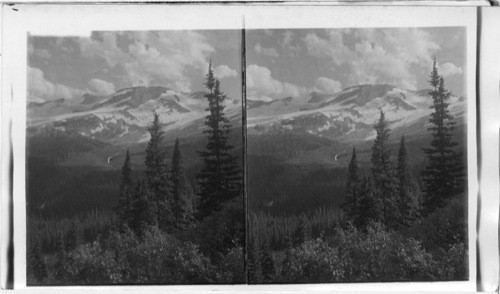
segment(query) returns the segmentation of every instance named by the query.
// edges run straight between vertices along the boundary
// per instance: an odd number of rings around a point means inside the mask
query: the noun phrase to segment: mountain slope
[[[208,102],[203,98],[204,92],[197,92],[192,94],[176,92],[164,87],[135,87],[122,89],[110,95],[101,96],[86,94],[78,101],[59,100],[51,102],[28,104],[28,126],[37,128],[45,127],[89,137],[112,143],[128,144],[146,141],[150,138],[147,129],[152,120],[153,112],[158,113],[168,140],[172,132],[177,136],[185,137],[201,135],[207,113]],[[228,99],[226,103],[226,112],[234,126],[241,125],[241,107],[239,101]]]
[[[301,134],[305,133],[312,134],[342,142],[370,140],[376,136],[373,126],[380,116],[380,111],[384,111],[391,128],[399,133],[405,133],[410,136],[420,136],[424,135],[429,124],[429,116],[431,112],[432,98],[428,96],[429,90],[411,91],[397,88],[390,85],[360,85],[347,88],[337,94],[331,95],[312,93],[307,103],[300,103],[293,100],[287,103],[282,100],[277,100],[258,104],[254,103],[248,109],[248,121],[249,133],[254,134],[291,133]],[[451,96],[450,101],[450,111],[460,125],[465,123],[466,101],[463,97]]]

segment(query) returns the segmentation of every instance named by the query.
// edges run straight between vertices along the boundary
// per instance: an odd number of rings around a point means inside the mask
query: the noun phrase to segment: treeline
[[[117,222],[116,214],[112,211],[108,210],[101,210],[95,209],[83,214],[70,218],[52,219],[36,215],[27,215],[27,230],[30,234],[27,234],[27,251],[32,251],[34,247],[38,247],[41,252],[46,253],[55,253],[59,242],[66,239],[72,229],[76,226],[76,230],[82,232],[82,241],[90,242],[97,239],[98,236],[104,236],[109,229],[115,226]]]
[[[431,125],[428,129],[432,136],[430,146],[424,149],[427,159],[427,165],[421,175],[421,183],[417,182],[411,171],[404,136],[401,139],[396,162],[392,162],[389,144],[390,130],[383,111],[374,127],[377,135],[373,144],[370,171],[361,176],[357,163],[356,150],[352,151],[345,188],[346,199],[343,205],[344,217],[333,230],[324,230],[318,235],[312,237],[310,221],[304,214],[294,224],[286,224],[286,233],[276,230],[271,232],[263,228],[266,224],[256,222],[258,229],[250,231],[248,250],[249,283],[379,282],[384,281],[443,281],[468,279],[467,237],[465,208],[466,204],[464,170],[461,154],[455,150],[457,143],[452,140],[455,123],[448,109],[449,92],[444,88],[444,79],[438,72],[435,60],[430,81],[433,88],[429,95],[433,100],[433,112],[430,119]],[[275,247],[275,238],[285,234],[285,241]],[[260,235],[259,229],[269,233]]]
[[[299,215],[304,212],[314,211],[319,207],[339,207],[343,202],[345,192],[346,172],[344,168],[329,168],[315,164],[308,166],[293,164],[285,164],[279,163],[271,157],[265,156],[249,156],[248,161],[248,202],[249,210],[255,212],[260,211],[277,216],[294,215]],[[335,193],[335,198],[330,195]]]
[[[225,95],[220,89],[220,81],[214,77],[211,62],[205,83],[209,91],[205,96],[209,103],[204,133],[207,137],[206,149],[198,152],[203,164],[196,177],[196,195],[186,179],[179,140],[176,140],[171,160],[165,149],[164,137],[158,115],[154,114],[153,122],[149,128],[150,140],[146,148],[145,173],[137,179],[132,178],[131,159],[127,150],[121,173],[118,204],[114,207],[120,224],[91,243],[82,242],[82,230],[80,225],[69,225],[67,240],[55,241],[55,254],[42,254],[39,246],[34,246],[29,253],[28,280],[29,284],[119,284],[124,283],[161,284],[232,283],[245,283],[243,249],[245,242],[245,225],[242,186],[242,176],[238,157],[232,155],[234,147],[228,143],[232,127],[224,112]]]
[[[53,162],[60,162],[70,157],[71,155],[94,150],[98,148],[103,148],[107,145],[101,141],[82,136],[79,134],[73,133],[51,128],[41,129],[42,135],[38,134],[34,130],[30,129],[27,130],[27,151],[26,149],[27,156],[33,156]]]
[[[51,162],[34,157],[28,157],[27,162],[26,184],[27,210],[27,215],[38,215],[50,219],[70,218],[75,215],[79,215],[96,209],[103,210],[112,210],[117,201],[117,192],[119,185],[120,175],[119,171],[106,169],[92,168],[89,166],[61,166]]]
[[[276,216],[269,213],[257,212],[259,213],[251,213],[248,218],[250,228],[255,240],[256,246],[261,246],[267,242],[272,250],[278,250],[286,247],[288,242],[292,241],[297,230],[303,230],[310,233],[309,235],[314,238],[320,237],[323,232],[332,233],[337,227],[341,225],[344,218],[343,211],[339,208],[331,207],[333,208],[319,207],[308,214],[294,215],[282,215]]]

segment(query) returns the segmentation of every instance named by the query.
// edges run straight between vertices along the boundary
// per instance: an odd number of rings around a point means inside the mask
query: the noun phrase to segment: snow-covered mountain
[[[389,85],[360,85],[347,88],[336,94],[327,94],[311,93],[308,99],[297,100],[290,97],[269,102],[255,101],[248,101],[248,132],[252,134],[280,132],[303,133],[313,134],[339,141],[355,141],[372,139],[376,136],[373,126],[380,116],[380,110],[384,112],[392,130],[400,133],[419,136],[425,134],[431,112],[432,98],[428,96],[429,90],[413,91],[402,89]],[[464,117],[466,110],[466,101],[463,97],[451,96],[450,101],[450,110],[459,124],[464,123]]]
[[[72,101],[61,99],[54,101],[39,103],[32,102],[28,104],[28,125],[35,128],[52,128],[58,130],[75,133],[113,143],[135,143],[149,140],[148,126],[152,123],[154,110],[158,113],[164,130],[167,135],[186,137],[200,135],[207,113],[206,109],[208,105],[203,92],[187,93],[179,93],[164,87],[156,87],[135,87],[123,89],[106,96],[100,96],[85,94],[79,101]],[[226,114],[233,124],[241,124],[241,105],[239,101],[226,99]]]
[[[359,85],[347,88],[335,94],[312,93],[304,99],[298,99],[291,97],[270,101],[247,101],[247,125],[249,134],[271,134],[277,132],[286,132],[298,134],[311,134],[339,141],[356,141],[373,139],[375,135],[373,125],[379,119],[380,109],[384,111],[393,133],[420,136],[425,135],[431,110],[432,99],[428,96],[429,90],[411,91],[388,85]],[[47,128],[70,132],[112,143],[134,143],[147,141],[150,137],[147,129],[153,118],[152,112],[157,111],[167,138],[201,136],[208,105],[203,92],[189,93],[181,93],[159,87],[135,87],[123,89],[106,96],[86,94],[76,102],[62,99],[41,103],[32,102],[28,104],[28,126],[36,128]],[[466,98],[453,96],[449,100],[451,112],[459,124],[463,123],[466,111]],[[241,105],[239,101],[228,99],[226,103],[226,113],[235,128],[241,126]]]

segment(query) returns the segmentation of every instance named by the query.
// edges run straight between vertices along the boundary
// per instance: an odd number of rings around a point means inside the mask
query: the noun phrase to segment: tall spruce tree
[[[150,134],[150,140],[146,149],[146,156],[145,160],[146,172],[147,189],[152,195],[148,201],[154,201],[155,203],[157,219],[160,229],[171,232],[173,224],[173,218],[171,208],[171,201],[169,193],[169,188],[167,166],[167,155],[164,144],[164,134],[161,128],[158,115],[155,111],[152,124],[148,130]]]
[[[393,227],[397,226],[398,212],[397,205],[395,197],[397,189],[394,174],[394,170],[390,160],[391,151],[389,145],[390,130],[383,111],[381,111],[379,120],[374,127],[377,133],[376,138],[372,147],[372,155],[371,159],[372,167],[372,176],[377,197],[381,200],[383,204],[381,220],[389,227]]]
[[[130,215],[132,207],[133,193],[133,185],[132,172],[130,162],[130,158],[129,151],[127,148],[126,156],[121,171],[121,180],[120,184],[118,204],[117,211],[118,216],[123,223],[129,223],[130,219]]]
[[[398,184],[398,195],[400,215],[400,226],[411,226],[415,224],[420,217],[420,196],[418,187],[410,171],[408,154],[406,148],[404,135],[401,138],[398,156],[397,172]]]
[[[148,130],[150,134],[150,139],[146,149],[146,156],[145,160],[147,184],[156,197],[161,198],[165,196],[166,187],[165,176],[167,172],[166,165],[166,154],[163,141],[163,132],[159,120],[159,115],[155,112],[152,124]]]
[[[208,113],[205,124],[207,128],[203,132],[207,137],[206,151],[199,151],[199,154],[203,161],[203,167],[201,171],[197,176],[199,184],[199,193],[200,203],[198,209],[198,217],[203,218],[220,208],[221,203],[241,195],[242,180],[236,157],[230,154],[234,147],[227,142],[231,131],[231,126],[224,112],[225,107],[224,102],[226,98],[225,94],[221,92],[219,80],[215,78],[211,62],[209,68],[205,83],[208,90],[204,97],[208,100]]]
[[[130,228],[134,231],[137,236],[142,237],[147,229],[154,226],[158,226],[157,211],[157,202],[153,200],[155,197],[147,184],[147,181],[141,180],[137,181],[134,193],[134,202],[132,212],[132,218]]]
[[[448,108],[450,103],[448,101],[451,94],[444,86],[444,78],[439,74],[436,60],[434,60],[429,82],[433,88],[429,94],[433,101],[432,109],[433,109],[430,120],[431,125],[428,129],[432,135],[432,140],[429,147],[423,149],[428,158],[429,162],[422,174],[423,181],[424,203],[424,211],[428,213],[439,207],[443,207],[446,200],[464,191],[465,184],[461,154],[455,151],[457,144],[453,139],[453,134],[456,127],[456,123]]]
[[[182,165],[182,157],[179,145],[179,139],[176,139],[173,154],[171,166],[170,179],[172,199],[172,209],[175,220],[175,225],[177,229],[186,229],[192,223],[194,216],[192,198],[193,198],[192,189],[185,176],[184,169]]]
[[[364,230],[370,223],[375,222],[380,222],[383,214],[383,202],[381,198],[377,195],[375,187],[373,180],[371,176],[366,176],[363,180],[360,189],[359,195],[359,199],[357,205],[357,217],[353,220],[353,224],[358,228]]]
[[[356,150],[357,149],[353,148],[351,159],[348,168],[348,173],[346,183],[346,198],[343,207],[346,216],[348,220],[353,221],[358,217],[358,208],[360,181],[358,172],[358,168],[356,154]]]

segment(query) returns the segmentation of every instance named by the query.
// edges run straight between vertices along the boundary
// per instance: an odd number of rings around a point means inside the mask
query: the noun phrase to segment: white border
[[[476,119],[475,94],[476,8],[464,7],[391,7],[378,6],[374,7],[358,6],[284,6],[232,5],[228,6],[212,5],[124,5],[16,5],[17,12],[4,5],[4,29],[3,74],[2,93],[3,100],[10,98],[10,89],[12,85],[14,94],[12,109],[14,162],[14,205],[15,225],[14,232],[15,254],[15,288],[21,289],[26,287],[25,232],[25,169],[26,99],[27,33],[51,35],[89,35],[91,30],[155,30],[178,29],[241,29],[242,17],[245,16],[246,27],[251,29],[264,28],[314,28],[357,27],[400,27],[463,26],[467,27],[467,84],[468,112],[469,236],[469,252],[470,280],[466,282],[396,283],[330,284],[251,286],[169,286],[147,287],[153,289],[200,291],[212,290],[239,291],[257,290],[274,291],[291,290],[344,291],[348,290],[391,291],[415,290],[422,291],[476,291],[476,197],[478,189],[477,179],[476,144]],[[111,287],[85,287],[89,289],[122,289],[135,290],[144,288],[120,286]],[[36,291],[48,288],[29,287]],[[65,290],[81,287],[58,287]]]
[[[499,55],[500,49],[500,35],[498,31],[500,27],[500,9],[495,8],[482,8],[482,18],[480,47],[481,53],[479,62],[480,66],[480,97],[481,147],[480,152],[482,156],[481,160],[480,195],[481,204],[480,208],[478,238],[479,242],[479,262],[481,277],[479,291],[499,291],[499,237],[498,233],[500,185],[499,160],[500,147],[499,143],[500,113],[500,59]]]

